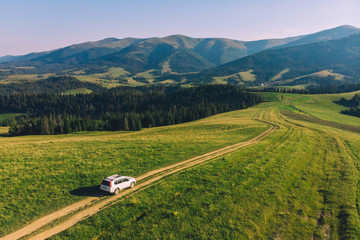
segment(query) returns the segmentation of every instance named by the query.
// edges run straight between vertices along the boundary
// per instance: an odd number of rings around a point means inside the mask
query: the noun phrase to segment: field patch
[[[9,130],[9,128],[7,127],[0,127],[0,135],[7,135]]]
[[[336,128],[343,130],[350,131],[358,133],[360,133],[360,127],[353,126],[339,123],[323,120],[315,117],[303,114],[299,114],[292,111],[286,110],[282,110],[281,113],[283,115],[290,118],[295,120],[306,121],[319,124]]]
[[[250,69],[251,70],[235,73],[230,75],[219,77],[215,77],[213,78],[215,83],[232,83],[230,84],[245,82],[252,82],[256,80],[256,75],[254,74],[253,73],[254,70]]]
[[[335,73],[331,70],[324,70],[322,71],[317,72],[309,75],[312,76],[316,76],[323,77],[325,78],[329,76],[333,76],[335,80],[340,80],[338,81],[344,80],[344,78],[345,76],[341,74]]]
[[[11,75],[2,77],[0,83],[6,84],[7,83],[12,83],[27,82],[31,82],[47,78],[53,76],[53,74],[26,74],[20,75]]]
[[[303,111],[317,118],[333,122],[360,127],[360,122],[359,118],[342,114],[341,111],[347,109],[346,107],[336,104],[335,102],[340,100],[343,96],[346,99],[350,99],[356,94],[360,94],[360,90],[355,92],[336,94],[330,94],[308,95],[291,95],[295,97],[292,98],[291,104],[298,109]],[[301,97],[299,96],[307,96],[307,98]]]
[[[5,120],[7,119],[11,119],[22,115],[24,114],[16,113],[2,113],[4,114],[0,114],[0,122]]]
[[[104,73],[93,74],[87,75],[73,75],[81,81],[85,81],[97,84],[107,88],[111,88],[119,86],[141,86],[146,84],[154,80],[154,77],[151,70],[145,72],[139,73],[131,77],[131,73],[119,67],[111,67]]]
[[[276,81],[282,78],[282,76],[290,71],[290,70],[291,69],[287,68],[283,70],[272,78],[271,79],[270,81]]]
[[[75,89],[69,90],[63,93],[66,94],[72,95],[81,94],[88,94],[93,92],[94,91],[84,88],[77,88],[79,89]]]
[[[239,72],[239,76],[240,75],[242,80],[248,82],[248,81],[251,82],[255,80],[256,80],[256,76],[253,74],[253,70],[251,68],[250,70],[243,72]]]

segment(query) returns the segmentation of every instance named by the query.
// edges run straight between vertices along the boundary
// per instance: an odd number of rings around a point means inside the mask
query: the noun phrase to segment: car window
[[[125,182],[129,181],[129,179],[125,179],[127,178],[123,179],[123,182]]]
[[[110,184],[110,182],[105,180],[103,180],[101,184],[107,186],[111,185]]]

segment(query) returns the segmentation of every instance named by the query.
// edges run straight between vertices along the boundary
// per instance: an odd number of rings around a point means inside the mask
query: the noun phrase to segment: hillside
[[[106,90],[99,85],[94,83],[84,82],[80,81],[74,77],[66,76],[54,76],[36,81],[32,81],[23,83],[16,83],[0,84],[0,98],[4,95],[13,94],[11,95],[22,93],[34,93],[39,94],[44,93],[51,94],[49,93],[55,94],[59,94],[65,93],[68,91],[75,91],[81,89],[86,92],[86,90],[92,92],[98,92]]]
[[[162,38],[156,37],[139,39],[133,38],[118,39],[114,38],[109,38],[98,41],[77,44],[47,52],[33,53],[22,56],[5,56],[0,58],[0,76],[5,79],[14,75],[45,74],[51,73],[88,76],[92,74],[107,73],[110,67],[122,68],[127,74],[118,77],[132,78],[130,82],[138,81],[133,76],[137,74],[147,72],[144,82],[150,82],[155,78],[178,74],[199,72],[214,67],[269,49],[287,47],[338,39],[360,32],[360,29],[348,25],[335,28],[308,35],[278,39],[269,39],[253,41],[241,41],[223,38],[196,38],[180,35],[174,35]],[[129,80],[122,83],[129,84]]]
[[[331,95],[305,95],[266,93],[273,101],[243,110],[230,112],[183,124],[147,129],[137,132],[84,132],[76,134],[52,136],[0,137],[0,151],[2,155],[3,179],[0,183],[5,192],[1,196],[0,211],[2,226],[0,234],[5,239],[20,238],[30,233],[32,239],[130,239],[134,238],[145,239],[210,239],[357,239],[360,232],[358,196],[360,140],[358,118],[340,114],[334,102],[342,98],[351,99],[355,93]],[[135,177],[139,180],[135,189],[127,189],[115,196],[100,194],[98,185],[103,178],[115,172]],[[270,129],[276,129],[256,142],[252,140]],[[340,120],[341,128],[331,125]],[[32,182],[31,187],[19,183]]]
[[[75,56],[80,53],[85,54],[89,49],[91,53],[92,52],[97,49],[102,49],[105,51],[99,51],[100,55],[104,54],[108,54],[112,51],[118,51],[134,43],[138,39],[132,38],[119,39],[113,38],[107,38],[102,40],[93,42],[87,42],[76,44],[62,48],[50,51],[36,53],[32,53],[21,56],[7,56],[0,58],[0,62],[11,62],[19,64],[17,65],[26,64],[31,64],[31,60],[38,63],[61,63],[67,58],[71,56]]]
[[[357,70],[360,65],[360,34],[356,34],[348,37],[330,41],[278,49],[271,49],[207,70],[197,75],[192,76],[192,80],[196,80],[200,82],[206,81],[221,80],[238,84],[258,85],[262,84],[269,85],[304,85],[313,83],[318,84],[339,84],[353,82],[358,82],[360,79],[360,72]],[[250,80],[243,76],[245,72],[252,75]]]

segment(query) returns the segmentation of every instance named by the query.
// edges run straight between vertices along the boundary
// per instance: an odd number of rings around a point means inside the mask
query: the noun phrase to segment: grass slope
[[[357,93],[359,95],[360,91],[356,91],[358,92],[335,94],[308,95],[303,97],[292,97],[292,105],[301,110],[310,114],[315,117],[329,121],[356,126],[360,126],[360,122],[359,118],[354,117],[347,115],[341,114],[340,111],[348,108],[342,106],[333,102],[340,100],[343,96],[346,100],[351,98]]]
[[[102,177],[121,170],[121,173],[136,176],[147,171],[235,142],[245,140],[265,129],[267,125],[251,120],[258,113],[259,118],[279,125],[280,129],[258,144],[237,151],[217,160],[171,177],[130,197],[68,229],[51,239],[288,239],[358,239],[360,235],[359,207],[360,191],[360,133],[333,127],[325,121],[308,121],[309,114],[331,121],[357,126],[360,120],[340,121],[339,109],[332,107],[332,101],[344,96],[351,98],[354,93],[335,95],[305,95],[266,93],[266,98],[271,101],[247,110],[231,112],[190,123],[146,130],[138,133],[87,133],[64,136],[28,137],[0,139],[1,175],[1,188],[6,190],[1,199],[2,235],[17,226],[11,226],[20,216],[24,218],[23,223],[81,198],[68,193],[74,189],[96,186]],[[285,109],[298,113],[288,117],[280,113]],[[35,182],[30,188],[19,183],[24,180]]]
[[[21,115],[23,114],[15,113],[2,113],[4,114],[0,114],[0,122],[5,120],[7,119],[11,119]]]
[[[3,189],[0,198],[0,235],[4,235],[41,216],[84,198],[87,192],[98,188],[98,184],[104,177],[117,173],[133,176],[138,176],[148,171],[199,155],[225,146],[252,138],[269,127],[268,125],[251,119],[257,114],[257,109],[249,109],[244,111],[239,111],[222,114],[194,122],[166,127],[147,129],[140,132],[100,132],[82,133],[58,136],[29,136],[8,138],[4,137],[0,138],[0,188]]]
[[[94,91],[84,88],[77,88],[79,89],[74,89],[65,91],[64,94],[67,95],[85,94],[88,94],[93,92]]]
[[[358,182],[359,178],[360,134],[352,132],[346,132],[326,126],[300,120],[288,119],[281,115],[279,108],[284,108],[294,95],[286,95],[281,102],[263,104],[258,108],[261,112],[260,118],[280,125],[280,129],[258,144],[230,154],[218,160],[174,176],[155,186],[147,189],[82,222],[51,239],[229,239],[357,239],[360,233],[358,208],[359,190]]]
[[[217,77],[229,76],[238,72],[243,72],[252,69],[257,80],[251,84],[259,85],[265,83],[273,85],[300,85],[310,83],[325,85],[332,83],[347,82],[357,82],[359,78],[359,73],[355,70],[360,61],[360,34],[356,34],[348,37],[326,42],[315,43],[293,47],[266,50],[204,71],[189,77],[194,81],[200,81]],[[287,69],[291,69],[288,71],[283,71]]]

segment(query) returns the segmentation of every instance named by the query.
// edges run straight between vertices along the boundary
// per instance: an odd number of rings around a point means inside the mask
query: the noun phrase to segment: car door
[[[121,185],[122,181],[122,179],[121,179],[114,181],[114,183],[115,186],[114,187],[115,189],[118,188],[121,190],[122,189]]]
[[[122,183],[119,185],[121,185],[121,189],[127,188],[130,187],[130,183],[129,179],[125,178],[123,180],[122,178]]]

